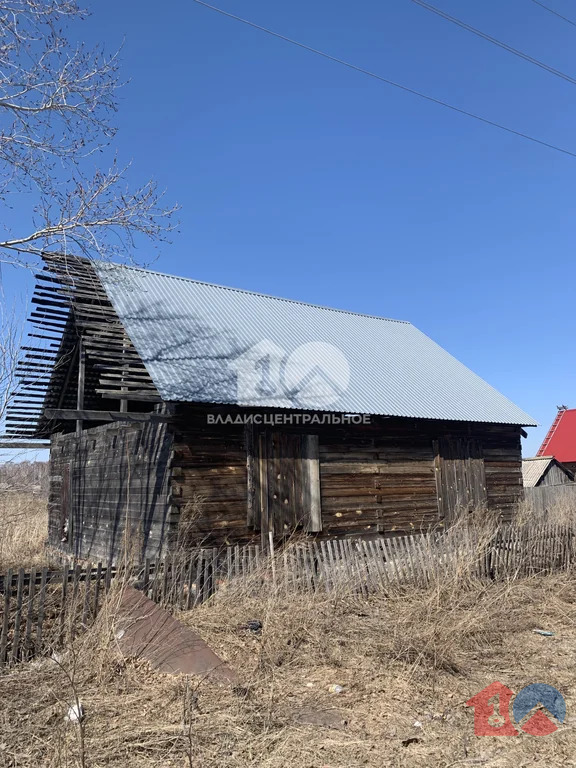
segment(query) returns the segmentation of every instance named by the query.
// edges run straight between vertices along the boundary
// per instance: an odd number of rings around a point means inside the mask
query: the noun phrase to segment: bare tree
[[[93,257],[126,257],[139,234],[160,242],[171,229],[174,207],[165,207],[155,182],[151,181],[131,190],[125,180],[127,168],[113,159],[99,169],[95,159],[105,157],[115,134],[112,119],[117,108],[116,94],[120,85],[117,52],[109,55],[102,49],[89,49],[82,43],[74,43],[67,34],[67,24],[87,16],[75,0],[0,0],[0,200],[7,204],[15,193],[28,192],[34,202],[30,228],[24,232],[13,232],[6,225],[6,215],[0,223],[0,263],[28,264],[44,250],[57,248],[62,252],[80,252]]]
[[[48,461],[24,460],[18,455],[15,460],[11,457],[6,462],[0,452],[0,504],[2,500],[2,494],[8,492],[23,492],[44,497],[48,495],[49,483]]]
[[[16,317],[14,312],[9,310],[1,302],[0,307],[0,427],[3,427],[8,407],[13,397],[13,392],[18,381],[17,366],[21,355],[20,346],[22,333],[21,326]]]

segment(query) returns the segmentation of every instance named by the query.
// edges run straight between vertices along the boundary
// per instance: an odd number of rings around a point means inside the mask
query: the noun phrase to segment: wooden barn
[[[21,383],[7,423],[7,436],[13,441],[50,440],[49,544],[82,558],[113,561],[126,546],[137,556],[155,556],[183,546],[257,541],[290,536],[378,536],[420,531],[475,509],[493,509],[510,518],[522,493],[521,429],[535,421],[410,324],[296,302],[134,268],[46,254],[33,299],[32,332],[20,367]]]

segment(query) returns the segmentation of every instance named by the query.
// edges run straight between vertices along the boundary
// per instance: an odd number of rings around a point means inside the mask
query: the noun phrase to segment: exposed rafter
[[[87,258],[48,253],[43,255],[44,269],[36,276],[38,281],[33,295],[30,322],[40,333],[29,333],[30,338],[41,340],[39,345],[23,347],[23,355],[18,367],[19,382],[7,420],[6,435],[10,438],[43,438],[61,427],[51,412],[79,408],[77,395],[79,358],[78,351],[81,343],[85,360],[83,410],[104,412],[127,411],[129,401],[160,403],[161,399],[153,382],[125,330],[91,262]],[[70,429],[69,423],[61,426]],[[103,421],[110,420],[103,414]]]

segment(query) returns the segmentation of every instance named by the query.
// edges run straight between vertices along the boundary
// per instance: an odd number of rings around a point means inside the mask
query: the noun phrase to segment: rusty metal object
[[[167,611],[156,604],[136,589],[128,586],[124,588],[117,615],[115,630],[120,649],[126,656],[136,657],[148,660],[154,669],[165,673],[201,676],[213,682],[236,684],[237,680],[237,673],[214,653],[198,634],[180,622]]]

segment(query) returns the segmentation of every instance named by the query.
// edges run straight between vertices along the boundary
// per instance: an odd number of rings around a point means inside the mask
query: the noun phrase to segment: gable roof
[[[556,465],[562,471],[573,481],[573,476],[571,472],[552,456],[546,456],[538,457],[527,458],[522,460],[522,474],[524,487],[536,487],[552,465]]]
[[[568,409],[564,408],[559,410],[555,419],[541,445],[537,455],[540,456],[546,454],[554,457],[560,462],[569,463],[576,462],[576,409]]]
[[[410,323],[348,312],[195,281],[137,268],[99,262],[93,265],[115,310],[162,398],[168,401],[204,402],[306,409],[351,413],[525,425],[536,425],[533,419]]]

